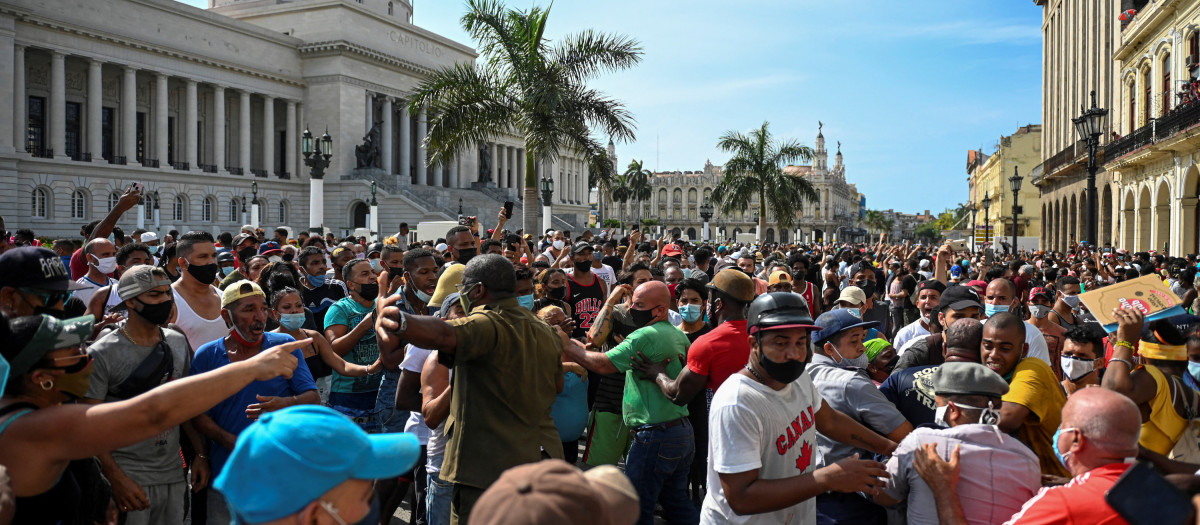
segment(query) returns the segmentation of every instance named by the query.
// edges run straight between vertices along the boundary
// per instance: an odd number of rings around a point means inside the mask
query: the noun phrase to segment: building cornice
[[[307,58],[346,55],[354,55],[375,63],[389,66],[393,68],[418,74],[423,76],[427,76],[433,73],[433,69],[399,57],[374,50],[361,45],[341,40],[309,43],[299,46],[300,56]],[[393,89],[385,89],[380,92],[399,92]]]

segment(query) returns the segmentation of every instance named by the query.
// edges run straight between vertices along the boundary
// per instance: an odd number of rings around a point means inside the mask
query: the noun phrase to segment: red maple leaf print
[[[812,447],[808,442],[804,442],[801,448],[801,452],[796,461],[796,468],[804,472],[811,464],[812,458]]]

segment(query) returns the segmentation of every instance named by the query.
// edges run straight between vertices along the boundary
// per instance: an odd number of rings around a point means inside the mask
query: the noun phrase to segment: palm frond
[[[562,37],[551,53],[551,62],[562,68],[569,77],[576,82],[582,82],[600,73],[627,69],[641,62],[643,51],[637,41],[624,35],[608,35],[589,29],[580,33]]]

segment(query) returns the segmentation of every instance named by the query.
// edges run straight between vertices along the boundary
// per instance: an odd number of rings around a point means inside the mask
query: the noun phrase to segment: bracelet
[[[207,460],[208,458],[208,456],[200,454],[197,454],[196,457],[200,459],[204,459]]]
[[[1131,369],[1132,371],[1135,367],[1133,363],[1130,360],[1122,358],[1110,358],[1108,363],[1118,362],[1123,363]]]
[[[406,314],[402,310],[399,314],[399,325],[397,333],[402,333],[406,332],[407,326]]]
[[[1117,347],[1124,347],[1129,349],[1132,351],[1136,352],[1136,348],[1132,343],[1128,341],[1118,340],[1113,344],[1114,348]]]

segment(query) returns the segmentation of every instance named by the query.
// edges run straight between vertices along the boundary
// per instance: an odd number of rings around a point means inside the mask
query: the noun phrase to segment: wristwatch
[[[407,324],[406,315],[402,310],[399,314],[399,327],[397,333],[404,333],[407,328]]]

